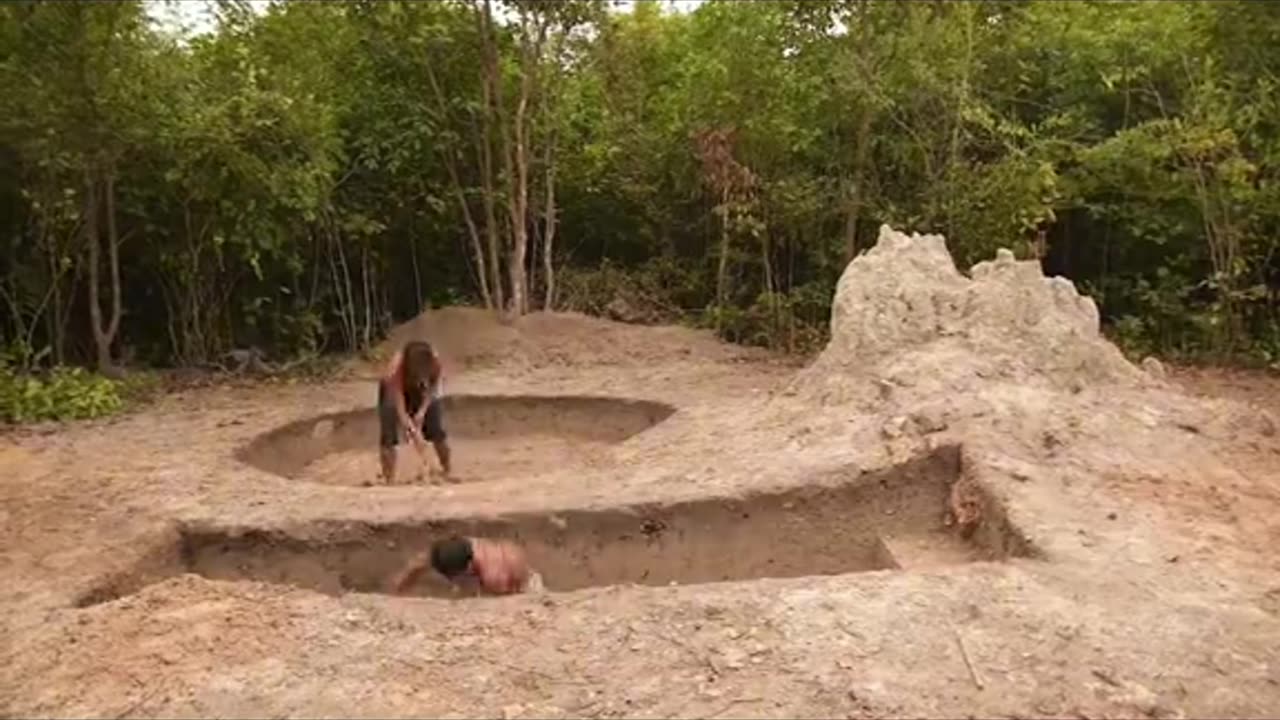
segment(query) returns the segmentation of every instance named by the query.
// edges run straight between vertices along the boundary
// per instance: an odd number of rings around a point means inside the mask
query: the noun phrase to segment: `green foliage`
[[[0,418],[11,423],[21,423],[45,420],[65,420],[98,418],[119,412],[123,407],[120,384],[110,379],[91,374],[78,367],[57,367],[43,375],[19,374],[6,367],[0,367]]]

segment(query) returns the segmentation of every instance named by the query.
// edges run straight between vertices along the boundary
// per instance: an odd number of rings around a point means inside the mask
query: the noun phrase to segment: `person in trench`
[[[412,341],[407,343],[391,357],[379,382],[377,407],[380,421],[380,455],[382,480],[390,485],[395,479],[397,450],[402,434],[414,445],[425,462],[425,442],[431,442],[446,479],[452,478],[451,453],[442,417],[443,373],[439,358],[430,344],[424,341]]]
[[[471,585],[477,594],[505,595],[529,592],[540,593],[545,591],[541,575],[530,567],[524,549],[509,541],[454,536],[434,543],[429,550],[416,554],[398,574],[390,580],[388,590],[393,594],[403,594],[427,568],[433,569],[449,581],[456,591],[463,589],[464,585]]]

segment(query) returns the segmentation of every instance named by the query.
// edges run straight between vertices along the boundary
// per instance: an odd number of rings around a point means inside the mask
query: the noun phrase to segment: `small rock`
[[[311,433],[313,438],[318,439],[324,439],[329,437],[332,433],[334,429],[334,424],[332,420],[325,419],[318,422],[314,425]]]
[[[934,409],[928,409],[916,412],[911,415],[911,421],[914,423],[921,433],[927,434],[940,432],[946,430],[949,425],[942,411]]]
[[[1116,520],[1118,516],[1116,512],[1111,512],[1107,514],[1107,519],[1110,520]]]
[[[1141,361],[1141,367],[1149,374],[1155,377],[1162,378],[1166,376],[1167,372],[1163,364],[1156,357],[1148,356]]]
[[[559,516],[552,515],[548,517],[549,522],[558,529],[563,531],[563,530],[567,529],[567,521]]]
[[[898,416],[889,420],[882,426],[881,431],[882,435],[888,439],[892,439],[900,437],[904,434],[908,423],[908,418],[902,416]]]
[[[1266,437],[1274,437],[1277,433],[1278,428],[1277,423],[1270,413],[1265,410],[1260,410],[1259,421],[1261,434]]]
[[[509,720],[520,716],[524,709],[523,705],[517,704],[503,706],[501,713],[504,720]]]

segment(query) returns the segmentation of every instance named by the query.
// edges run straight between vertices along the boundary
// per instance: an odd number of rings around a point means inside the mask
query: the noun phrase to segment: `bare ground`
[[[538,316],[511,328],[456,309],[406,328],[451,349],[451,394],[599,396],[664,403],[677,412],[649,430],[618,441],[587,441],[583,460],[563,432],[459,436],[460,467],[472,466],[471,482],[364,487],[341,478],[375,474],[373,451],[321,457],[289,478],[240,460],[252,441],[289,423],[368,407],[372,389],[363,377],[322,386],[214,388],[166,398],[147,411],[113,420],[25,431],[0,440],[0,578],[0,716],[876,717],[904,716],[1063,717],[1275,717],[1280,708],[1280,443],[1259,406],[1280,396],[1280,381],[1260,374],[1176,374],[1169,384],[1098,383],[1072,387],[999,377],[972,380],[981,392],[941,392],[927,383],[877,390],[876,379],[896,377],[888,365],[838,386],[845,399],[818,401],[792,365],[681,329],[628,327],[575,316]],[[196,535],[314,554],[363,547],[369,565],[401,555],[449,522],[504,526],[559,517],[570,533],[612,513],[662,519],[669,541],[633,539],[634,549],[568,584],[585,588],[557,593],[554,575],[568,577],[628,527],[623,519],[578,536],[565,569],[548,568],[549,594],[479,601],[310,588],[304,575],[282,575],[286,584],[256,580],[249,559],[201,565],[188,556]],[[907,515],[956,543],[966,499],[976,497],[979,528],[964,546],[932,545],[939,562],[848,561],[874,535],[902,557],[913,557],[894,524]],[[899,501],[906,465],[955,448],[952,512]],[[759,501],[816,487],[838,492],[811,515],[795,500]],[[767,514],[739,525],[715,514],[722,505]],[[638,570],[679,566],[674,584],[644,581]],[[628,585],[606,575],[644,559]],[[1025,547],[982,533],[1007,526]],[[815,574],[770,572],[768,560]],[[1222,399],[1223,382],[1249,389]]]

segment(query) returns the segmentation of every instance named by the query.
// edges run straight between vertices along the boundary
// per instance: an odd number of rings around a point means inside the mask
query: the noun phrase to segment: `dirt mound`
[[[1037,261],[1017,261],[1011,252],[1001,249],[994,260],[975,264],[967,278],[957,271],[940,235],[906,235],[883,225],[876,246],[850,263],[838,283],[831,320],[831,340],[819,359],[797,379],[800,386],[830,385],[831,376],[872,375],[906,387],[950,378],[952,386],[969,378],[1040,382],[1077,389],[1084,383],[1145,382],[1147,376],[1131,364],[1100,333],[1098,311],[1091,299],[1079,295],[1071,282],[1061,277],[1045,278]]]
[[[533,367],[547,366],[620,365],[681,361],[693,356],[706,360],[728,362],[761,358],[762,351],[730,346],[720,342],[710,333],[681,327],[632,326],[575,313],[536,312],[509,322],[502,320],[489,311],[477,308],[454,307],[427,311],[392,331],[379,352],[383,358],[408,340],[427,340],[436,345],[446,364],[461,368],[493,367],[500,364]]]

